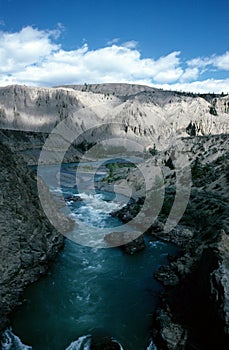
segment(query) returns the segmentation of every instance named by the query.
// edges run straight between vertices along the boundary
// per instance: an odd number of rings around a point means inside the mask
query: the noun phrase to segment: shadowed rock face
[[[63,244],[63,236],[57,232],[47,219],[39,203],[39,199],[37,193],[37,185],[35,176],[29,170],[23,160],[14,155],[8,148],[0,143],[0,331],[7,325],[7,317],[16,305],[20,294],[26,285],[37,280],[40,275],[45,273],[48,266],[48,262],[54,258]],[[66,220],[65,225],[69,229],[69,224]],[[60,214],[60,221],[64,220]],[[50,202],[49,206],[55,205]]]
[[[228,304],[229,286],[228,282],[229,276],[228,268],[229,260],[229,238],[223,230],[219,235],[217,242],[213,243],[209,247],[200,246],[195,255],[191,251],[186,254],[185,258],[178,259],[169,272],[173,271],[179,277],[179,281],[173,286],[172,280],[161,302],[161,306],[156,313],[154,321],[154,336],[157,343],[163,349],[227,349],[229,338],[229,311]],[[164,281],[167,282],[167,277],[165,276]]]

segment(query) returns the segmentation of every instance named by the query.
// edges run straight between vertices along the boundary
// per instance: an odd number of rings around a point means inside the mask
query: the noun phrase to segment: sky
[[[142,84],[170,90],[201,92],[229,93],[229,0],[155,0],[143,0],[139,1],[121,0],[41,0],[37,1],[25,0],[0,0],[0,87],[12,84],[22,84],[34,86],[50,86],[84,83],[124,82]]]

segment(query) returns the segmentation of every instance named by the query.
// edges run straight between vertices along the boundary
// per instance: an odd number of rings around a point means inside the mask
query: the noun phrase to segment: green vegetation
[[[156,145],[154,144],[153,148],[149,148],[149,153],[153,156],[157,155],[158,153],[157,148],[156,150]]]
[[[130,171],[131,168],[136,168],[136,167],[133,163],[127,162],[115,162],[111,163],[107,163],[106,166],[106,167],[108,171],[108,175],[102,180],[109,183],[111,182],[123,179],[125,179]]]
[[[219,229],[226,228],[222,225],[228,217],[228,203],[225,198],[218,194],[211,192],[207,191],[192,190],[189,203],[185,212],[182,219],[182,223],[191,226],[195,228],[199,235],[201,233],[200,239],[212,239]]]
[[[87,151],[95,145],[95,143],[91,143],[84,141],[79,144],[77,144],[77,149],[82,152],[83,152]]]
[[[197,187],[205,186],[205,185],[215,181],[221,176],[222,172],[225,172],[226,176],[226,178],[229,178],[228,171],[228,167],[227,155],[224,155],[219,157],[214,161],[210,163],[201,163],[201,161],[199,157],[197,157],[193,164],[192,169],[192,177],[193,185]],[[212,152],[212,153],[216,153],[218,149],[214,148],[213,147]],[[216,171],[218,166],[220,166],[220,171]]]

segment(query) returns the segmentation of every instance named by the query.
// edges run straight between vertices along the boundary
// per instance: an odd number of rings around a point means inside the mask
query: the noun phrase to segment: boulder
[[[121,246],[121,247],[126,253],[131,255],[140,251],[144,249],[145,247],[145,243],[143,235],[138,232],[135,231],[131,232],[114,232],[107,234],[104,238],[105,241],[111,246]]]

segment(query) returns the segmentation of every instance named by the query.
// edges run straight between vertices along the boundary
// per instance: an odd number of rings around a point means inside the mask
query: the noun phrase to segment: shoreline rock
[[[154,275],[165,287],[165,291],[161,296],[160,304],[153,318],[153,335],[157,346],[162,349],[222,349],[226,349],[229,342],[229,274],[228,268],[229,262],[229,237],[223,230],[219,233],[217,241],[207,245],[202,244],[196,252],[190,249],[180,258],[165,269],[161,269]]]
[[[110,246],[114,246],[115,247],[120,246],[122,250],[126,253],[130,255],[132,255],[143,250],[146,247],[143,235],[138,232],[113,232],[106,235],[105,235],[104,239]]]

